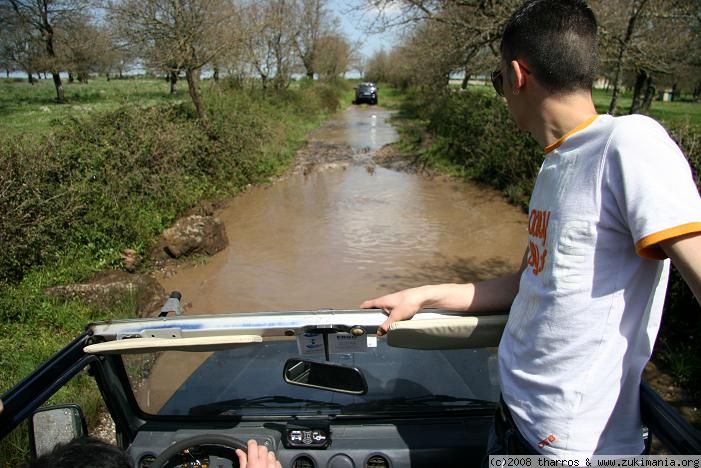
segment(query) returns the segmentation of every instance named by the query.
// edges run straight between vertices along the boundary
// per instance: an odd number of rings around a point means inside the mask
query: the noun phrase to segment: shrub
[[[463,168],[467,178],[484,183],[501,190],[515,203],[527,209],[528,197],[542,160],[542,151],[533,139],[516,129],[502,100],[493,96],[471,92],[446,92],[418,106],[418,115],[428,121],[428,129],[435,138],[434,150],[428,152],[429,156],[447,160]]]
[[[205,95],[211,119],[206,128],[193,118],[191,107],[182,104],[153,107],[125,106],[111,112],[56,122],[55,130],[37,141],[16,141],[7,137],[0,141],[0,228],[0,285],[18,282],[33,267],[54,262],[67,250],[87,250],[97,257],[117,258],[116,251],[124,247],[142,248],[177,215],[204,198],[218,198],[278,172],[292,154],[291,148],[301,142],[304,128],[338,106],[338,91],[326,84],[297,91],[284,91],[274,95],[215,88]]]

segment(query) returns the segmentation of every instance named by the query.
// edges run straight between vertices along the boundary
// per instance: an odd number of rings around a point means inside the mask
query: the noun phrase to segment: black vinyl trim
[[[97,361],[98,357],[82,352],[89,338],[88,332],[84,332],[73,340],[69,345],[59,351],[13,388],[7,391],[1,398],[5,409],[0,414],[0,440],[8,434],[54,394],[73,377],[92,362]]]
[[[696,429],[677,413],[675,409],[661,398],[648,384],[642,381],[640,389],[641,412],[643,421],[647,426],[654,437],[657,437],[671,454],[701,454],[701,431]]]

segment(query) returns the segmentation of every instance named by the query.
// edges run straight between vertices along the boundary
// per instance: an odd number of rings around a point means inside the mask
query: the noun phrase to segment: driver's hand
[[[247,453],[240,449],[236,449],[236,453],[238,457],[240,468],[282,468],[282,466],[276,458],[274,453],[269,451],[265,445],[261,445],[259,446],[255,440],[252,439],[247,442],[248,446]]]
[[[388,331],[391,324],[396,321],[407,320],[411,319],[423,306],[425,300],[424,295],[422,290],[418,288],[412,288],[363,302],[360,307],[364,309],[373,308],[381,309],[389,316],[387,320],[379,326],[377,333],[380,336],[385,335]]]

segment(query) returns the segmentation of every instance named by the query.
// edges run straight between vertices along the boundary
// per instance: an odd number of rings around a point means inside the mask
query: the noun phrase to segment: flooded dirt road
[[[398,138],[396,131],[388,124],[389,112],[379,107],[351,107],[311,134],[308,146],[300,152],[297,167],[287,176],[269,185],[255,187],[235,198],[217,215],[225,224],[231,246],[203,262],[175,267],[158,278],[166,289],[182,291],[188,312],[200,314],[292,309],[355,308],[365,299],[402,288],[430,283],[484,278],[517,268],[524,250],[526,235],[526,216],[518,209],[507,204],[499,193],[445,178],[434,178],[382,168],[373,159],[378,149]]]
[[[353,309],[366,299],[412,286],[486,278],[517,269],[526,245],[527,216],[518,209],[506,203],[499,192],[447,178],[427,176],[384,168],[376,162],[384,146],[399,139],[395,130],[388,122],[391,113],[378,107],[351,107],[310,134],[308,144],[298,154],[296,164],[289,174],[268,185],[254,187],[235,198],[217,215],[225,224],[230,246],[209,259],[167,267],[158,278],[166,290],[181,290],[186,313],[201,314],[287,310]],[[136,393],[140,406],[147,412],[157,413],[180,385],[206,360],[207,353],[168,353],[161,355],[150,372],[149,382]]]

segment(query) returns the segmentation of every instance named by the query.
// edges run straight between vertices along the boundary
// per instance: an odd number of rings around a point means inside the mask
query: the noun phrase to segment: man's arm
[[[700,304],[701,304],[701,233],[690,234],[660,242],[660,246],[671,260],[674,265],[680,273]]]
[[[411,319],[421,308],[436,308],[450,310],[470,311],[474,312],[504,310],[510,307],[519,289],[520,276],[527,264],[527,250],[522,260],[521,266],[517,272],[493,279],[474,283],[429,285],[405,290],[363,302],[360,308],[381,308],[390,316],[378,329],[378,335],[384,335],[388,331],[390,324],[396,321]]]

